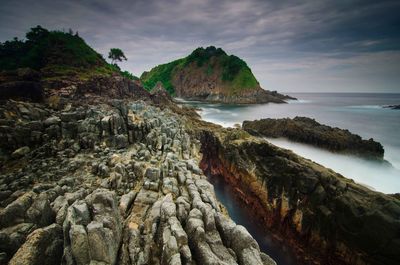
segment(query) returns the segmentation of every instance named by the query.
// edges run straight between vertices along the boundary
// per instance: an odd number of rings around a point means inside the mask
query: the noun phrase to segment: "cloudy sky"
[[[400,92],[400,1],[370,0],[315,0],[311,1],[221,0],[135,0],[128,1],[91,0],[0,0],[0,41],[4,41],[16,36],[22,38],[29,28],[39,24],[49,29],[69,29],[78,30],[80,35],[94,48],[105,56],[111,47],[119,47],[124,51],[129,60],[120,66],[138,75],[158,64],[164,63],[187,55],[196,47],[213,45],[222,48],[228,53],[237,55],[247,62],[260,82],[263,88],[285,92]]]

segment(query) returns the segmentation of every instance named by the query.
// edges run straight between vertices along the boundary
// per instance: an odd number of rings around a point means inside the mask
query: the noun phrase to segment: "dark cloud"
[[[275,1],[255,0],[251,1],[227,0],[171,0],[167,1],[135,0],[131,1],[87,0],[44,0],[40,1],[22,0],[18,1],[2,0],[0,7],[0,42],[16,36],[23,37],[28,28],[39,24],[50,29],[66,29],[71,28],[78,31],[94,48],[104,54],[112,47],[121,47],[129,59],[122,67],[139,75],[153,66],[184,56],[198,46],[214,45],[222,47],[229,53],[234,53],[246,60],[264,87],[286,91],[379,91],[400,92],[400,1],[345,0],[329,1],[322,0],[306,1]]]

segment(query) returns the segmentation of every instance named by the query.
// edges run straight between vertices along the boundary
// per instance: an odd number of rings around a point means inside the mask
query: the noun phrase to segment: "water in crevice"
[[[221,177],[212,176],[208,175],[209,182],[213,184],[217,198],[227,209],[231,218],[236,222],[236,224],[244,226],[258,243],[261,250],[277,262],[278,265],[299,265],[295,258],[294,254],[289,247],[275,239],[272,236],[265,226],[262,226],[260,222],[252,214],[245,203],[236,196],[235,197],[235,192],[231,186]]]

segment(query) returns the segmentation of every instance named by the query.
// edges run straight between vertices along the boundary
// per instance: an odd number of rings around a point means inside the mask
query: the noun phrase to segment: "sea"
[[[289,100],[287,104],[230,105],[224,104],[214,104],[190,101],[186,103],[199,109],[199,113],[204,120],[228,127],[234,127],[246,120],[253,120],[265,118],[293,118],[297,116],[310,117],[323,124],[348,130],[366,139],[372,138],[383,145],[385,152],[384,158],[388,163],[378,162],[361,158],[356,156],[335,153],[305,144],[296,143],[283,138],[265,138],[271,143],[282,148],[291,150],[295,153],[333,170],[350,179],[373,190],[387,194],[400,193],[400,111],[382,107],[384,106],[400,104],[400,94],[368,93],[287,93],[298,100]],[[217,197],[226,207],[232,219],[237,223],[245,226],[257,241],[261,249],[272,257],[278,264],[289,265],[298,264],[291,250],[283,243],[273,238],[271,233],[251,218],[246,206],[237,198],[229,185],[224,180],[209,177],[210,181],[214,186]]]

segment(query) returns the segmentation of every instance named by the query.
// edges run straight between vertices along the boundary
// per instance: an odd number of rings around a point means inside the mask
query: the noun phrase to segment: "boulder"
[[[21,147],[15,150],[11,155],[11,157],[16,159],[19,158],[23,157],[30,153],[30,148],[27,146],[23,146],[25,147]]]
[[[25,243],[19,248],[17,252],[9,262],[10,265],[48,265],[59,264],[60,262],[63,251],[63,243],[62,230],[60,226],[56,224],[53,224],[49,226],[44,228],[40,228],[31,233],[28,237]]]

